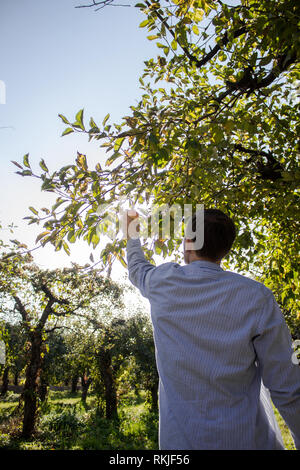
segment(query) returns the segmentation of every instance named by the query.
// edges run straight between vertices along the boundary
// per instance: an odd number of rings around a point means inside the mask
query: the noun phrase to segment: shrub
[[[53,411],[48,414],[43,416],[41,420],[41,429],[66,434],[72,434],[78,431],[84,424],[81,418],[76,415],[75,408],[73,410],[67,409],[63,409],[60,411]]]

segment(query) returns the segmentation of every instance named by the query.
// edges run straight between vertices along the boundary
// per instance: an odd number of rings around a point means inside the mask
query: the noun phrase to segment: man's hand
[[[127,210],[125,214],[125,219],[124,223],[126,224],[125,227],[124,233],[126,232],[127,239],[133,238],[138,238],[139,226],[139,214],[134,210]]]

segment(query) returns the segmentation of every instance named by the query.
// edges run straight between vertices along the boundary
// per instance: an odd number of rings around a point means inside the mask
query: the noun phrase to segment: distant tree
[[[127,335],[126,322],[122,317],[122,313],[112,309],[105,312],[99,310],[98,311],[96,306],[92,316],[90,312],[87,322],[94,328],[95,341],[93,355],[92,353],[93,361],[91,361],[89,370],[94,387],[99,397],[104,399],[105,405],[105,415],[107,419],[113,419],[118,417],[117,382],[118,373],[128,354],[126,346],[126,339]]]
[[[77,390],[78,382],[80,378],[82,397],[82,402],[85,403],[86,401],[89,388],[92,383],[92,377],[90,371],[95,358],[95,344],[96,340],[94,332],[82,318],[81,321],[76,321],[73,325],[72,330],[65,333],[64,338],[66,347],[65,364],[65,372],[71,379],[71,390],[74,394]]]
[[[18,379],[20,372],[24,369],[25,365],[25,352],[24,350],[26,339],[22,325],[18,324],[12,324],[8,322],[4,322],[0,327],[5,344],[5,348],[6,352],[5,356],[5,364],[3,368],[2,385],[0,394],[3,396],[7,393],[8,389],[9,381],[9,373],[13,374],[14,381],[14,385],[18,385]]]
[[[66,347],[64,336],[61,331],[55,330],[48,334],[46,339],[42,347],[41,369],[39,377],[38,394],[40,401],[43,402],[47,399],[49,389],[49,385],[53,385],[62,381],[64,377],[66,365],[65,363]]]
[[[148,393],[148,402],[152,411],[156,412],[158,409],[158,383],[159,379],[156,365],[155,352],[155,348],[152,325],[149,316],[141,311],[136,311],[127,321],[129,349],[131,354],[134,358],[134,380]]]
[[[34,264],[28,256],[17,255],[10,253],[5,253],[0,260],[0,273],[1,277],[0,284],[1,300],[6,312],[16,312],[20,315],[21,321],[28,338],[27,364],[25,382],[21,398],[24,405],[24,412],[22,432],[22,436],[28,438],[33,433],[38,409],[38,384],[43,364],[44,346],[48,334],[63,326],[63,320],[79,311],[83,312],[89,305],[92,299],[99,295],[104,300],[111,296],[119,296],[118,286],[95,270],[86,273],[79,267],[75,265],[71,268],[59,269],[50,271],[42,270]]]

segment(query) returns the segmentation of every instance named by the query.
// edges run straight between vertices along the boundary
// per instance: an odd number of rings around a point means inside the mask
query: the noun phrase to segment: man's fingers
[[[139,215],[136,211],[131,209],[132,210],[128,210],[127,213],[128,217],[131,218],[135,218],[139,217]]]

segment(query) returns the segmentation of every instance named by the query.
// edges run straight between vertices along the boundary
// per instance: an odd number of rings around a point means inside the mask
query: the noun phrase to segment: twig
[[[113,4],[113,1],[115,0],[104,0],[99,2],[95,2],[95,0],[93,0],[93,4],[75,6],[75,8],[85,8],[96,7],[100,5],[100,8],[98,8],[94,11],[98,11],[106,6],[110,6],[127,7],[131,7],[131,5],[125,4]]]

